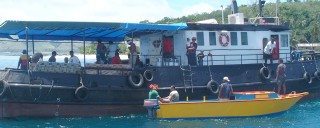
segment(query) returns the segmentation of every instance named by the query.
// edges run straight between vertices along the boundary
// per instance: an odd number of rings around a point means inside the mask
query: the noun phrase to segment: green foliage
[[[319,30],[320,20],[320,0],[306,0],[305,2],[301,2],[301,0],[287,0],[287,2],[283,2],[278,4],[278,13],[276,10],[276,3],[266,3],[263,9],[263,17],[275,17],[277,13],[280,18],[280,24],[284,25],[288,25],[292,29],[292,33],[290,38],[292,45],[299,43],[304,43],[308,42],[312,43],[316,43],[320,42],[320,34]],[[186,16],[175,18],[164,17],[163,19],[156,22],[154,22],[158,24],[163,23],[167,23],[192,22],[198,21],[215,18],[219,22],[217,23],[222,23],[222,15],[221,10],[215,10],[210,13],[194,14]],[[251,5],[243,5],[239,7],[239,12],[243,13],[248,18],[254,18],[258,16],[259,8],[257,2],[256,2]],[[224,20],[227,24],[227,15],[231,13],[231,8],[229,5],[224,11]]]

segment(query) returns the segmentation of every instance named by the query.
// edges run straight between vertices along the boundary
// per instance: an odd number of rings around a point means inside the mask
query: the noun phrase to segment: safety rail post
[[[242,53],[241,56],[241,66],[243,64],[242,61]]]
[[[226,55],[224,55],[224,65],[226,65]]]
[[[258,53],[256,56],[257,63],[258,65]]]

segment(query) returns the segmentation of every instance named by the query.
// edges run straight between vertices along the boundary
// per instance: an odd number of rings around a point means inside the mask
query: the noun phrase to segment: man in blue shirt
[[[56,60],[55,56],[57,55],[56,51],[54,51],[53,50],[52,55],[49,59],[48,61],[51,62],[56,62]]]

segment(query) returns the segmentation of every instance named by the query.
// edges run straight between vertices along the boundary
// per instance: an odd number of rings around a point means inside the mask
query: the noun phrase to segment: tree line
[[[320,0],[303,0],[305,1],[297,0],[287,0],[287,2],[271,3],[266,2],[263,8],[263,17],[274,17],[278,16],[281,25],[288,25],[292,31],[290,41],[292,47],[298,43],[319,43],[320,41],[319,24],[320,26]],[[219,24],[222,23],[222,10],[216,10],[209,13],[194,14],[186,16],[175,18],[164,17],[164,18],[158,21],[153,23],[159,24],[165,24],[187,22],[194,22],[213,18],[217,20]],[[258,1],[249,5],[243,5],[239,6],[239,12],[244,14],[246,18],[253,18],[259,16],[259,6]],[[224,9],[224,21],[227,21],[227,15],[231,13],[231,6],[229,6]],[[142,23],[152,23],[146,20],[139,22]],[[276,7],[278,6],[278,12]]]

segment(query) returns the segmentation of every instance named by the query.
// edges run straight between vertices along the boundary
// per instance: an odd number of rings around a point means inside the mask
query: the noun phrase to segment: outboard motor
[[[150,118],[154,118],[156,117],[157,111],[160,107],[159,108],[159,103],[157,99],[145,99],[144,101],[144,105],[143,105],[148,111],[148,117]]]

